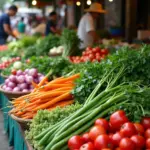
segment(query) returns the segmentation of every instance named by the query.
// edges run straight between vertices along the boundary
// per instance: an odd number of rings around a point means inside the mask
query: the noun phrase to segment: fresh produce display
[[[90,48],[92,47],[87,47],[85,51],[82,52],[82,56],[81,57],[77,56],[74,56],[70,57],[71,62],[76,63],[86,62],[89,61],[93,62],[97,61],[99,62],[105,58],[109,53],[110,52],[106,49],[101,49],[100,47]]]
[[[103,118],[100,118],[96,120],[93,127],[87,132],[82,135],[75,135],[71,137],[68,141],[68,148],[71,150],[77,149],[80,150],[102,150],[106,149],[113,150],[130,150],[145,149],[149,149],[150,129],[149,127],[145,128],[144,127],[143,121],[149,123],[146,123],[150,128],[150,122],[149,122],[150,118],[143,118],[142,121],[143,122],[139,123],[130,122],[124,111],[120,110],[118,110],[111,115],[109,121]]]
[[[9,76],[5,81],[4,85],[2,87],[3,90],[13,92],[31,92],[33,89],[33,85],[31,84],[38,83],[45,77],[42,74],[38,73],[38,71],[34,68],[31,69],[27,69],[23,72],[24,71],[19,70],[15,72],[14,73],[14,74]]]
[[[13,63],[20,60],[20,57],[11,58],[7,57],[2,57],[0,61],[1,62],[0,65],[0,70],[4,69],[11,65]]]
[[[39,141],[39,144],[45,147],[45,150],[50,150],[67,149],[67,143],[70,138],[74,135],[79,135],[89,130],[93,125],[96,119],[100,118],[107,117],[109,116],[111,112],[117,111],[120,107],[121,109],[126,111],[128,117],[133,121],[137,121],[141,120],[142,117],[146,115],[150,116],[149,111],[150,106],[149,99],[150,89],[147,87],[140,88],[138,83],[136,83],[130,82],[130,84],[125,82],[120,84],[117,84],[119,80],[125,73],[125,69],[126,68],[122,67],[118,70],[120,71],[116,73],[113,72],[116,72],[117,68],[116,67],[107,72],[104,74],[102,79],[101,79],[96,87],[87,99],[85,103],[82,108],[81,108],[66,119],[61,120],[58,124],[54,126],[49,128],[38,135],[35,139],[35,140]],[[106,87],[99,93],[98,91],[103,87]]]
[[[31,119],[34,117],[38,110],[42,109],[46,109],[51,110],[58,106],[63,107],[70,104],[74,103],[73,96],[72,98],[71,91],[74,86],[74,81],[80,76],[79,74],[75,74],[75,75],[68,77],[61,77],[56,79],[49,82],[47,76],[44,77],[38,85],[35,85],[35,88],[33,92],[29,94],[18,98],[13,101],[14,108],[9,112],[12,114],[13,114],[18,117],[26,119]]]
[[[1,71],[1,75],[8,76],[2,87],[4,91],[17,92],[29,92],[29,94],[17,98],[9,102],[12,109],[8,112],[12,118],[14,116],[21,120],[26,124],[29,120],[29,128],[26,132],[26,137],[29,141],[35,150],[123,150],[146,150],[150,149],[150,73],[150,45],[143,45],[135,49],[128,47],[117,48],[112,52],[111,48],[106,49],[104,45],[93,45],[93,48],[87,47],[83,52],[79,49],[80,41],[75,31],[71,30],[65,29],[60,36],[56,35],[50,35],[46,37],[25,37],[15,42],[9,43],[8,50],[0,52],[0,64]],[[111,47],[111,42],[103,41],[107,46]]]
[[[39,146],[39,145],[36,140],[33,139],[44,130],[51,126],[52,126],[63,119],[69,116],[74,112],[78,110],[83,105],[81,105],[77,103],[76,104],[72,104],[64,107],[59,107],[59,106],[52,110],[51,111],[47,110],[40,110],[38,111],[36,116],[33,119],[30,125],[30,127],[28,131],[26,131],[26,137],[30,142],[34,148],[35,149],[39,150],[43,150],[43,147]]]

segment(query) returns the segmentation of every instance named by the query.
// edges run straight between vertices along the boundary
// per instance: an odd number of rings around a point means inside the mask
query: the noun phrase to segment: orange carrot
[[[32,110],[36,111],[40,109],[44,109],[48,108],[54,104],[60,101],[66,100],[72,98],[72,95],[68,92],[63,94],[62,95],[57,97],[50,101],[37,107],[34,109]]]
[[[50,110],[55,109],[57,107],[64,107],[68,105],[73,104],[74,100],[68,100],[66,101],[62,101],[57,103],[53,105],[49,108],[47,109]]]

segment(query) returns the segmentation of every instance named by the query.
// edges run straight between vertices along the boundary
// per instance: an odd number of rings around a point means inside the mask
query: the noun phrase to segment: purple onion
[[[33,80],[33,77],[31,76],[27,76],[26,75],[25,80],[28,84],[31,84]]]
[[[13,90],[13,92],[20,92],[20,88],[19,87],[15,87]]]
[[[33,77],[37,77],[38,74],[37,69],[33,68],[29,70],[28,74]]]
[[[15,89],[16,84],[13,82],[9,82],[7,86],[13,89],[14,87]]]
[[[27,83],[21,83],[23,84],[19,84],[18,86],[21,90],[25,89],[29,88],[28,87]]]
[[[8,87],[7,86],[5,90],[8,91],[12,91],[12,88]]]
[[[16,76],[14,75],[10,75],[9,78],[10,81],[15,82],[16,82]]]
[[[21,75],[17,77],[18,84],[19,83],[24,83],[25,81],[25,76],[23,75]]]
[[[17,76],[23,75],[23,71],[22,70],[18,70],[16,74],[19,75]]]
[[[7,86],[10,81],[9,79],[8,79],[7,80],[6,78],[5,83]]]
[[[23,89],[22,92],[29,92],[29,90],[27,89]]]
[[[30,69],[25,69],[24,73],[25,71],[25,74],[28,74],[29,70]]]

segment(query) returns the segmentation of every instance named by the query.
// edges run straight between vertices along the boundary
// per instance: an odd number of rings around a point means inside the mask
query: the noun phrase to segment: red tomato
[[[113,133],[109,133],[108,135],[110,139],[112,139]]]
[[[90,60],[93,60],[94,59],[94,55],[92,54],[89,55]]]
[[[91,48],[90,46],[86,48],[86,51],[91,51],[92,50],[92,46]]]
[[[91,140],[95,140],[98,136],[106,133],[106,130],[104,129],[105,128],[100,125],[97,125],[92,128],[91,129],[89,133],[89,136]]]
[[[108,148],[104,148],[101,150],[113,150],[109,148]]]
[[[135,135],[131,137],[131,139],[135,144],[137,149],[138,148],[142,148],[140,149],[144,148],[145,144],[145,140],[143,136],[137,135]]]
[[[94,145],[92,142],[89,142],[81,146],[79,150],[95,150]]]
[[[17,71],[15,70],[13,70],[12,69],[11,74],[16,75]]]
[[[150,128],[150,118],[146,117],[145,116],[142,120],[142,122],[141,122],[144,128],[146,129]]]
[[[100,118],[95,121],[95,125],[99,125],[103,126],[106,131],[108,131],[109,127],[109,124],[107,120],[102,118]]]
[[[115,112],[110,116],[110,123],[113,129],[117,131],[120,130],[121,126],[125,123],[128,122],[128,118],[126,116],[124,111],[123,110],[119,110]]]
[[[96,62],[98,60],[94,59],[93,58],[92,62]]]
[[[113,133],[112,134],[116,132],[116,129],[114,128],[113,127],[109,122],[109,133]]]
[[[114,149],[116,150],[120,150],[120,148],[118,147],[116,148]]]
[[[144,127],[139,123],[134,123],[134,125],[138,134],[141,135],[145,134],[144,133]]]
[[[68,142],[68,146],[70,150],[79,149],[84,143],[84,141],[82,137],[78,136],[74,136],[70,138]]]
[[[108,135],[104,134],[100,135],[99,135],[94,142],[94,145],[96,149],[100,150],[106,148],[113,148],[112,142]]]
[[[97,53],[97,48],[94,48],[92,49],[93,53]]]
[[[82,55],[85,56],[86,54],[85,50],[84,52],[83,50]]]
[[[150,138],[150,128],[148,128],[145,132],[145,136],[146,140],[148,138]]]
[[[96,56],[96,60],[100,61],[101,59],[101,57],[100,56]]]
[[[101,49],[101,54],[106,55],[109,53],[107,49]]]
[[[150,149],[150,139],[149,137],[146,141],[146,148],[149,149]]]
[[[112,139],[111,137],[113,145],[116,147],[118,147],[120,142],[123,137],[124,139],[124,135],[120,132],[115,132],[117,133],[113,134]]]
[[[146,141],[146,148],[150,149],[150,139],[149,137]]]
[[[130,137],[136,134],[137,134],[136,128],[135,127],[133,123],[129,122],[126,123],[125,122],[121,128],[120,132],[123,133],[124,136],[126,137]]]
[[[91,141],[90,136],[89,138],[89,133],[85,133],[82,135],[82,139],[83,138],[85,142],[87,142]]]
[[[135,145],[133,141],[129,138],[124,138],[120,141],[119,148],[120,146],[120,150],[135,150]]]

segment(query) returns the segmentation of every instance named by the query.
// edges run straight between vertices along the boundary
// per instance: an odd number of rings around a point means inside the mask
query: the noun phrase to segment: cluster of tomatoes
[[[90,130],[90,131],[80,136],[77,135],[70,138],[68,142],[68,146],[70,150],[150,150],[150,118],[146,118],[146,117],[142,119],[141,123],[136,123],[130,122],[126,115],[124,111],[121,110],[114,112],[110,117],[109,123],[106,119],[100,118],[95,121],[95,125]]]
[[[10,65],[16,61],[18,61],[22,58],[18,57],[14,57],[16,58],[12,58],[4,62],[0,63],[0,69],[4,69],[8,67]]]
[[[79,56],[74,56],[70,57],[70,61],[74,63],[78,63],[90,61],[93,62],[98,61],[100,62],[102,60],[108,55],[109,51],[106,49],[101,49],[100,47],[90,48],[92,47],[87,47],[85,51],[82,52],[82,56],[81,57]]]

